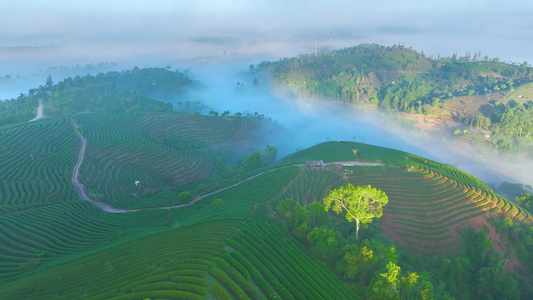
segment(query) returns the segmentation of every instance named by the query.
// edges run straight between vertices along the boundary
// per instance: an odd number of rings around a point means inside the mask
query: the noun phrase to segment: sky
[[[63,58],[67,64],[70,58],[92,62],[147,58],[154,55],[171,60],[236,53],[280,57],[313,52],[315,43],[321,49],[333,49],[373,42],[388,45],[398,43],[435,56],[480,52],[491,57],[498,56],[505,61],[533,61],[531,51],[533,31],[533,1],[460,0],[440,1],[426,0],[324,1],[308,0],[304,1],[264,0],[249,1],[237,0],[198,1],[166,0],[95,0],[89,1],[39,0],[0,0],[0,47],[31,46],[55,46],[55,48],[37,52],[5,51],[0,52],[0,63],[18,61],[38,54],[46,58]],[[201,37],[218,38],[215,42]]]

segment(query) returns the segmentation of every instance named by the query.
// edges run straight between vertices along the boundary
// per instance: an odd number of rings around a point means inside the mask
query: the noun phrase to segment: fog
[[[489,182],[499,183],[503,180],[533,184],[533,162],[522,157],[489,155],[487,148],[460,152],[465,146],[447,147],[440,138],[401,128],[383,119],[379,113],[357,112],[339,106],[322,104],[311,100],[296,100],[283,93],[249,88],[236,93],[235,82],[247,80],[239,74],[252,64],[315,51],[338,49],[364,43],[390,45],[400,43],[435,57],[478,52],[508,62],[533,61],[533,18],[533,2],[517,1],[502,3],[496,0],[406,1],[381,0],[375,1],[291,1],[273,0],[246,1],[242,0],[200,1],[143,0],[129,1],[112,0],[82,1],[16,1],[0,0],[0,18],[5,29],[0,32],[0,77],[10,75],[10,80],[0,80],[0,99],[12,98],[44,83],[49,74],[57,82],[68,76],[91,74],[113,70],[121,70],[133,67],[170,66],[174,69],[187,69],[209,89],[192,96],[191,101],[200,100],[219,112],[226,110],[258,112],[274,119],[292,133],[292,138],[279,144],[282,152],[286,153],[326,140],[354,140],[408,151],[446,163],[457,163],[458,167]]]
[[[533,160],[519,155],[502,155],[493,152],[487,147],[462,144],[458,141],[443,141],[444,132],[425,132],[420,129],[403,127],[384,114],[374,110],[363,110],[337,103],[328,103],[320,99],[298,99],[286,92],[273,88],[257,87],[253,85],[253,77],[245,75],[249,65],[261,59],[257,58],[252,60],[230,59],[186,64],[192,71],[194,78],[205,84],[207,88],[199,92],[194,92],[189,95],[190,101],[200,101],[219,113],[228,110],[232,113],[240,112],[259,113],[271,118],[289,132],[288,136],[284,135],[276,138],[272,143],[277,146],[281,156],[326,141],[356,141],[410,152],[439,162],[456,166],[460,169],[481,179],[486,182],[497,186],[504,181],[526,184],[533,184]],[[245,89],[236,89],[236,82],[244,83]]]

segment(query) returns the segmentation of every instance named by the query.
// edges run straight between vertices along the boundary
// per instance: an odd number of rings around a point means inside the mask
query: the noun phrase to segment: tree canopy
[[[530,212],[533,213],[533,195],[532,195],[528,193],[522,193],[520,196],[515,198],[516,203],[517,203],[524,208]]]
[[[331,190],[323,200],[326,212],[331,208],[336,214],[340,214],[343,210],[346,211],[346,218],[349,222],[356,221],[356,238],[358,238],[358,232],[361,223],[364,224],[372,222],[373,218],[378,218],[382,216],[383,212],[383,206],[388,203],[388,196],[382,191],[374,188],[369,185],[365,186],[353,186],[352,184],[348,184],[337,189]]]

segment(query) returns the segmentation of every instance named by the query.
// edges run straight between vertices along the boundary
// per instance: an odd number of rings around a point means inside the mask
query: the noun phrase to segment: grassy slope
[[[518,87],[513,93],[509,95],[509,98],[513,98],[516,102],[520,103],[524,103],[529,101],[533,101],[533,83],[528,83]],[[522,97],[518,96],[522,95]]]
[[[353,154],[352,149],[359,149],[362,161],[381,161],[389,166],[377,167],[331,167],[317,171],[310,169],[293,183],[279,199],[292,198],[304,204],[321,199],[330,188],[335,188],[348,183],[357,184],[369,184],[385,191],[389,197],[389,204],[385,207],[382,225],[385,231],[398,242],[415,250],[427,252],[452,248],[458,241],[455,235],[458,227],[472,226],[478,228],[487,223],[486,219],[494,214],[503,213],[520,220],[533,221],[530,215],[514,204],[493,193],[487,185],[476,178],[456,169],[408,153],[376,146],[350,142],[328,142],[291,154],[287,159],[297,162],[312,160],[336,161],[359,160]],[[307,186],[308,182],[322,182],[322,185]]]
[[[161,210],[149,210],[127,215],[107,214],[79,200],[71,182],[71,176],[79,148],[79,142],[69,121],[65,118],[50,118],[34,122],[9,125],[0,127],[0,234],[2,241],[0,248],[0,280],[6,280],[107,247],[173,226],[172,216]],[[142,183],[159,191],[196,181],[210,175],[214,159],[206,149],[196,146],[185,149],[176,147],[172,141],[194,141],[212,140],[213,135],[218,136],[219,144],[230,140],[242,147],[256,147],[259,141],[253,134],[262,130],[264,126],[254,120],[225,120],[220,117],[188,116],[172,114],[131,116],[96,114],[78,116],[88,140],[88,147],[80,178],[90,191],[102,191],[116,197],[127,194],[128,190],[122,187],[135,187],[132,180],[142,179]],[[121,198],[121,207],[147,207],[171,205],[175,197],[160,200],[156,203],[148,198],[132,198],[130,193],[127,199]],[[178,181],[168,183],[162,179],[163,168],[180,176]],[[145,160],[145,164],[135,164],[126,157]],[[94,148],[116,155],[101,156]],[[159,126],[169,132],[153,132],[154,126]],[[174,169],[175,161],[182,162],[183,167]],[[189,134],[189,138],[176,136],[185,133]],[[194,171],[188,176],[183,168]],[[242,135],[240,131],[247,131],[248,135]],[[231,144],[224,149],[233,149]],[[137,174],[141,176],[128,178]]]
[[[391,165],[405,165],[405,158],[410,155],[403,152],[377,146],[360,143],[340,141],[341,142],[329,142],[320,144],[294,153],[286,157],[284,161],[292,161],[296,163],[304,163],[307,161],[323,160],[324,162],[337,161],[352,161],[359,160],[367,162],[380,162]],[[357,150],[358,155],[354,155],[353,149]]]
[[[207,295],[230,295],[241,298],[272,298],[276,295],[295,296],[301,293],[308,295],[320,295],[332,299],[355,297],[344,284],[287,233],[283,233],[278,223],[266,217],[266,211],[254,208],[256,204],[264,203],[277,195],[279,190],[300,172],[295,166],[269,172],[201,201],[195,206],[172,210],[166,213],[171,229],[110,248],[79,259],[25,276],[0,286],[5,299],[35,298],[44,299],[71,299],[76,297],[129,299],[133,297],[203,298]],[[224,206],[218,209],[210,204],[213,197],[221,197],[224,201]],[[135,213],[119,216],[127,220],[133,217]],[[272,253],[276,253],[277,261],[271,260]],[[265,265],[265,259],[273,263]],[[303,286],[307,286],[307,291],[302,291]],[[280,235],[285,235],[285,239],[279,239]],[[262,268],[259,274],[256,268]],[[270,252],[262,252],[269,248]]]
[[[0,287],[7,299],[46,298],[105,297],[129,298],[134,297],[203,298],[208,296],[250,298],[272,298],[277,295],[286,298],[354,297],[341,281],[319,263],[289,235],[283,233],[276,222],[267,217],[280,199],[290,197],[305,203],[320,200],[329,189],[348,183],[373,185],[387,191],[390,199],[383,218],[386,232],[403,245],[425,252],[452,247],[456,242],[454,225],[480,224],[491,213],[502,212],[521,220],[532,218],[517,207],[490,192],[482,182],[460,171],[404,152],[353,142],[328,142],[294,153],[286,159],[299,163],[309,160],[342,161],[356,160],[385,162],[388,166],[377,167],[315,168],[306,169],[293,166],[276,169],[204,198],[194,206],[168,210],[150,210],[125,214],[108,214],[75,199],[65,203],[15,207],[2,213],[1,223],[3,244],[0,250],[2,275]],[[224,204],[220,209],[210,204],[216,198],[223,198]],[[354,157],[354,148],[360,153]]]

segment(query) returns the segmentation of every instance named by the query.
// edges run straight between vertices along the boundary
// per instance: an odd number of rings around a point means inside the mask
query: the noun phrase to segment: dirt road
[[[39,99],[38,103],[39,101],[37,112],[37,116],[34,118],[28,121],[28,122],[32,122],[40,119],[43,118],[43,108],[42,99]]]

